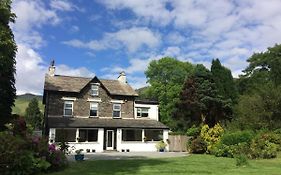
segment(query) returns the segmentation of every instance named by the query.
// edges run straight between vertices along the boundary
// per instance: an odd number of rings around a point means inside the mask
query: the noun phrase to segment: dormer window
[[[114,105],[113,103],[113,118],[121,118],[121,104],[119,104],[115,103]]]
[[[92,84],[91,87],[91,95],[94,96],[98,96],[99,93],[98,92],[99,86],[96,84]]]

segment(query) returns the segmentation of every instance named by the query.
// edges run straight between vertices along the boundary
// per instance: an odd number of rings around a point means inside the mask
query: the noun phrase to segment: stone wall
[[[89,99],[93,99],[93,98],[97,99],[101,98],[101,102],[98,102],[98,117],[104,118],[102,117],[112,118],[113,108],[113,104],[110,100],[122,100],[124,103],[121,104],[121,117],[124,118],[134,118],[134,97],[122,96],[111,96],[103,86],[104,85],[100,85],[99,90],[99,95],[97,96],[92,96],[91,93],[91,86],[89,83],[79,94],[60,92],[49,92],[49,106],[48,115],[58,116],[62,116],[63,115],[64,103],[63,97],[72,97],[77,99],[73,102],[73,115],[76,117],[89,117],[90,113],[90,104],[91,102],[87,100]],[[95,79],[92,83],[97,83]]]

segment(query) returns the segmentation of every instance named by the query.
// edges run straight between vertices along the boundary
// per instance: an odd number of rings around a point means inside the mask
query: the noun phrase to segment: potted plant
[[[167,145],[162,139],[161,141],[160,141],[156,144],[156,148],[160,151],[158,152],[164,152]]]
[[[75,160],[78,161],[83,161],[84,159],[84,154],[82,154],[83,149],[79,149],[75,151],[76,155],[75,156]]]

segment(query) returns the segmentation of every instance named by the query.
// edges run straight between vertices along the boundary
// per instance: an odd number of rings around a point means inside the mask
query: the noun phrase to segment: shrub
[[[216,124],[213,128],[209,128],[209,126],[208,125],[204,125],[201,129],[200,136],[207,144],[207,152],[210,153],[212,152],[212,149],[214,149],[215,145],[219,142],[222,135],[224,131],[220,124]]]
[[[250,146],[251,154],[251,158],[264,158],[266,159],[270,158],[274,158],[278,156],[277,155],[279,145],[275,143],[279,140],[274,136],[274,135],[266,133],[262,133],[262,134],[257,135],[253,140]]]
[[[189,151],[192,153],[198,154],[202,154],[206,152],[207,148],[207,143],[200,137],[198,137],[192,140],[191,141],[188,147],[189,147]]]
[[[212,151],[211,154],[215,155],[217,157],[226,157],[233,158],[234,156],[234,147],[232,146],[230,146],[220,143],[216,145]]]
[[[216,145],[214,149],[211,153],[212,154],[218,157],[227,157],[232,158],[238,155],[244,154],[242,155],[248,156],[250,151],[249,144],[244,142],[233,145],[228,145],[222,144],[220,141],[220,143]]]
[[[200,135],[201,127],[196,127],[194,124],[192,127],[188,129],[186,133],[188,137],[189,136],[196,137]]]
[[[250,143],[251,141],[254,137],[254,133],[251,131],[237,131],[235,132],[226,133],[222,136],[221,141],[221,143],[225,145],[235,145],[241,143]]]
[[[48,142],[47,138],[32,136],[31,133],[26,126],[24,119],[20,118],[8,126],[10,131],[4,132],[0,132],[0,166],[0,170],[1,174],[23,174],[21,175],[30,174],[38,174],[41,172],[45,172],[51,168],[55,167],[59,164],[59,168],[61,165],[65,165],[66,159],[65,155],[61,152],[53,152],[48,149]],[[54,157],[55,161],[51,158]]]
[[[240,155],[239,155],[235,157],[236,161],[236,166],[245,166],[249,164],[248,161],[248,160],[247,156],[246,156],[242,154]]]

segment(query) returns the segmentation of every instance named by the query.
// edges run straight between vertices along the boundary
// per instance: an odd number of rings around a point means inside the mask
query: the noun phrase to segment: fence
[[[187,136],[183,135],[169,135],[168,138],[170,143],[169,144],[169,151],[176,152],[186,152],[187,150],[187,142],[189,138]]]

